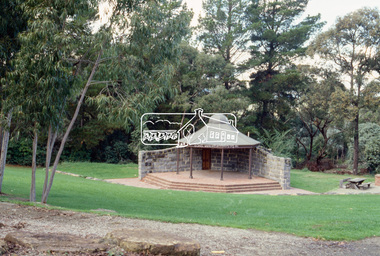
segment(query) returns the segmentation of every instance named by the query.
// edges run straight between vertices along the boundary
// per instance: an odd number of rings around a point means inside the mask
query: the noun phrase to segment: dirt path
[[[200,242],[201,246],[201,255],[315,255],[380,255],[380,239],[379,237],[353,242],[342,242],[320,241],[314,239],[298,237],[282,233],[268,232],[230,228],[206,226],[194,224],[175,224],[144,220],[130,219],[106,215],[101,216],[96,214],[91,214],[68,211],[49,210],[42,208],[30,206],[26,206],[0,202],[0,239],[4,238],[7,233],[17,230],[46,233],[66,233],[78,235],[85,237],[98,238],[104,237],[107,233],[113,230],[123,228],[141,228],[167,232],[184,236],[194,239]],[[216,254],[215,251],[219,252],[224,251],[222,254]]]

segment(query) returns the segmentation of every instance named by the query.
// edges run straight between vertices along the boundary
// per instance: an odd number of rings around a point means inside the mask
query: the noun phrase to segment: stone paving
[[[162,178],[172,181],[185,182],[191,183],[216,184],[222,184],[227,185],[231,184],[264,183],[268,181],[272,182],[273,181],[263,178],[254,176],[252,179],[248,179],[247,174],[229,172],[225,172],[223,181],[220,180],[220,171],[201,171],[197,170],[193,172],[193,179],[189,178],[190,174],[189,171],[185,171],[178,174],[174,172],[168,173],[156,173],[153,175],[158,175]],[[306,195],[317,194],[312,192],[300,189],[295,188],[291,188],[287,190],[273,190],[250,192],[242,192],[238,194],[255,194],[278,195]],[[107,182],[129,186],[145,188],[157,189],[161,189],[160,187],[153,185],[147,183],[136,178],[126,178],[122,179],[110,179],[106,180]]]
[[[366,189],[366,190],[348,189],[343,188],[339,188],[335,190],[330,191],[324,194],[380,194],[380,186],[376,186],[373,184],[371,184],[370,188]]]

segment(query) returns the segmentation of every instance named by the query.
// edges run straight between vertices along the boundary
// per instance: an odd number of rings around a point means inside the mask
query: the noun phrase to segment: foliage
[[[1,150],[0,159],[0,194],[2,189],[2,184],[6,160],[10,129],[13,111],[13,105],[7,100],[8,94],[7,87],[9,87],[9,80],[5,78],[13,68],[11,63],[15,57],[20,48],[20,43],[18,37],[19,33],[26,29],[26,16],[20,6],[20,1],[10,1],[4,0],[0,2],[0,82],[0,146]]]
[[[67,4],[57,2],[52,7],[50,4],[32,0],[23,2],[22,7],[28,15],[28,30],[20,34],[21,48],[15,61],[15,67],[10,77],[14,83],[10,91],[13,104],[22,106],[23,118],[28,122],[36,123],[47,126],[50,124],[54,126],[59,123],[62,118],[62,112],[72,92],[73,84],[73,65],[69,63],[68,59],[78,54],[81,49],[74,38],[80,28],[82,35],[90,32],[85,26],[88,21],[81,20],[87,11],[91,13],[90,2],[86,1],[74,1]],[[85,17],[91,19],[90,15]]]
[[[32,140],[29,138],[21,138],[17,140],[12,140],[9,142],[9,146],[7,154],[8,154],[7,158],[7,162],[10,164],[25,166],[31,166],[32,164]],[[42,148],[38,148],[37,161],[37,165],[43,165],[45,160],[45,152]]]
[[[6,100],[14,107],[20,108],[22,112],[19,118],[22,127],[33,131],[33,149],[31,196],[31,201],[35,201],[35,181],[36,159],[38,136],[42,131],[49,131],[49,136],[54,133],[62,123],[63,114],[68,98],[72,96],[75,88],[74,77],[76,72],[72,72],[75,66],[68,60],[82,55],[85,41],[91,34],[89,23],[95,19],[96,2],[86,1],[52,2],[28,0],[21,3],[21,7],[28,17],[28,29],[19,35],[21,47],[14,61],[14,70],[8,74],[9,81],[11,85],[8,89],[9,95]],[[48,172],[54,141],[49,137],[46,158],[46,174],[44,192],[47,188]],[[62,151],[58,151],[55,162],[58,163]],[[51,179],[55,176],[53,171]],[[48,189],[50,192],[51,184]]]
[[[244,0],[208,0],[203,2],[203,9],[205,13],[205,16],[199,18],[199,41],[202,42],[205,52],[215,54],[220,54],[228,63],[235,63],[242,51],[246,48],[246,44],[248,40],[246,24],[244,22],[244,12],[245,8],[248,4],[248,1]]]
[[[223,83],[221,77],[226,64],[224,59],[219,55],[213,55],[202,53],[197,48],[190,46],[187,42],[182,42],[180,45],[181,54],[179,60],[179,66],[173,78],[173,82],[178,88],[177,94],[172,99],[173,108],[179,109],[180,112],[190,111],[195,100],[205,95],[213,88]]]
[[[308,161],[312,161],[316,160],[316,164],[319,165],[321,160],[327,156],[331,146],[330,144],[331,140],[335,134],[340,133],[335,129],[333,134],[332,131],[334,125],[338,125],[341,118],[339,115],[335,115],[332,104],[332,95],[338,90],[344,90],[344,86],[339,80],[337,74],[328,70],[321,68],[311,68],[307,66],[302,67],[302,71],[307,78],[306,81],[308,85],[304,92],[299,99],[299,105],[297,109],[298,114],[297,116],[300,120],[303,128],[298,128],[297,142],[303,149],[305,153],[304,159]],[[321,142],[318,146],[317,140]]]
[[[380,42],[378,39],[378,34],[380,30],[380,14],[378,9],[362,8],[338,19],[336,23],[332,28],[325,32],[320,34],[312,43],[309,50],[313,54],[317,54],[324,59],[332,61],[337,69],[341,72],[343,81],[345,75],[349,77],[349,91],[338,90],[333,94],[335,111],[339,113],[352,123],[352,128],[354,140],[354,157],[353,168],[355,173],[358,173],[359,155],[359,135],[360,109],[366,108],[372,104],[378,105],[378,88],[373,90],[373,82],[371,83],[376,72],[379,73],[377,61],[380,47]]]
[[[373,123],[364,123],[359,125],[360,150],[361,154],[360,153],[359,163],[366,167],[372,173],[380,173],[380,125]],[[350,159],[352,159],[353,153],[353,143],[351,140],[350,149]]]
[[[204,17],[200,17],[198,29],[199,33],[198,39],[201,43],[205,52],[211,54],[217,54],[223,57],[225,61],[225,66],[221,78],[227,90],[237,85],[239,82],[237,78],[236,65],[240,60],[247,47],[247,43],[249,38],[247,32],[247,26],[244,17],[244,13],[245,9],[248,4],[249,0],[207,0],[203,2],[203,10],[205,13]]]
[[[262,143],[261,145],[269,149],[273,152],[274,155],[278,156],[282,156],[292,158],[294,157],[295,143],[294,137],[291,135],[292,131],[293,130],[281,131],[276,130],[278,129],[269,130],[263,129],[262,133],[258,132],[257,131],[258,140]]]
[[[124,142],[120,141],[118,141],[111,147],[112,146],[107,146],[105,149],[105,158],[107,163],[114,163],[114,164],[118,163],[125,162],[128,160],[129,160],[129,151],[128,144]]]
[[[120,37],[115,39],[112,46],[104,52],[104,57],[111,60],[105,65],[101,65],[94,80],[109,81],[96,97],[92,97],[91,101],[99,107],[99,118],[119,124],[128,130],[138,123],[140,117],[143,113],[151,111],[168,96],[174,95],[176,89],[171,82],[177,66],[180,52],[179,45],[183,38],[188,35],[191,12],[181,5],[181,1],[150,1],[145,4],[137,6],[130,15],[130,21],[126,20],[122,21],[128,23],[128,31]]]
[[[74,148],[67,147],[64,151],[61,158],[62,161],[76,162],[77,161],[91,161],[91,150],[86,149],[84,146],[81,148],[76,147]]]
[[[18,34],[26,29],[26,20],[18,1],[0,1],[0,15],[1,19],[0,28],[0,80],[5,77],[6,72],[11,71],[11,61],[14,57],[16,52],[19,50],[20,46],[17,36]],[[2,85],[5,81],[1,81]]]
[[[196,99],[193,107],[194,109],[198,108],[202,108],[206,113],[232,113],[236,115],[243,109],[247,109],[249,105],[249,99],[240,95],[238,91],[232,89],[228,91],[225,87],[220,85],[215,88],[210,90],[208,94],[207,94],[202,97]],[[235,91],[237,93],[231,93]]]
[[[309,39],[323,24],[319,22],[320,16],[309,16],[301,20],[299,18],[305,10],[308,0],[265,1],[261,0],[259,1],[253,1],[247,10],[247,17],[249,24],[249,31],[251,39],[251,44],[250,49],[251,57],[245,65],[255,70],[251,75],[250,87],[248,92],[256,108],[257,116],[256,125],[261,128],[270,129],[276,127],[280,129],[287,129],[283,127],[278,127],[285,123],[298,94],[305,86],[298,71],[294,68],[293,64],[297,58],[304,56],[306,51],[305,44]]]
[[[379,230],[380,221],[374,217],[380,210],[378,195],[326,195],[304,196],[278,196],[211,193],[145,189],[112,184],[75,177],[57,174],[57,178],[54,190],[51,194],[51,205],[79,211],[91,212],[91,210],[99,208],[113,210],[120,216],[178,223],[192,223],[269,231],[283,232],[300,236],[332,240],[356,240],[380,235]],[[4,192],[10,197],[16,197],[27,198],[29,192],[27,186],[30,181],[30,170],[21,168],[7,167],[7,174],[4,185]],[[320,180],[331,179],[338,186],[340,177],[323,174]],[[41,171],[37,171],[37,181],[41,179],[42,175]],[[308,184],[314,181],[312,176],[304,181]],[[108,172],[112,172],[112,168],[108,168]],[[306,177],[310,172],[304,172]],[[236,215],[230,213],[236,211]]]

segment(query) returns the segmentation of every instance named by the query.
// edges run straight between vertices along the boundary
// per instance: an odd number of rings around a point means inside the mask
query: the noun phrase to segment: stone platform
[[[142,180],[145,182],[157,186],[163,189],[194,191],[214,192],[221,193],[235,193],[261,191],[282,190],[281,186],[278,182],[265,178],[254,176],[250,180],[247,174],[236,172],[224,172],[223,176],[223,180],[221,180],[221,171],[205,170],[197,170],[192,173],[193,178],[190,178],[190,171],[185,171],[179,172],[179,174],[171,172],[161,173],[150,173]]]

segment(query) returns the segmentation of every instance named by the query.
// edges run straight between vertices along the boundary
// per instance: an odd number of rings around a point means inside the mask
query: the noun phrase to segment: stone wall
[[[290,180],[291,158],[276,157],[267,150],[260,147],[252,149],[252,174],[258,176],[274,180],[280,183],[283,189],[290,189]],[[177,148],[170,148],[151,151],[139,151],[139,178],[141,179],[145,177],[147,173],[160,172],[177,172]],[[224,171],[229,171],[247,173],[249,176],[249,149],[225,149],[223,165]],[[179,171],[190,170],[190,148],[180,148],[179,161]],[[221,149],[211,149],[211,170],[221,170]],[[202,149],[193,148],[193,170],[202,170]]]
[[[279,182],[283,189],[290,189],[290,180],[291,160],[290,158],[278,157],[274,156],[270,151],[260,147],[258,147],[253,150],[252,161],[252,168],[253,174],[262,177],[270,179]]]
[[[139,169],[139,178],[141,179],[145,177],[147,173],[173,172],[177,172],[177,148],[169,148],[167,149],[156,150],[148,151],[139,151],[138,161]],[[179,171],[184,171],[190,169],[190,148],[179,148]],[[202,149],[193,149],[193,170],[198,170],[202,169]]]

